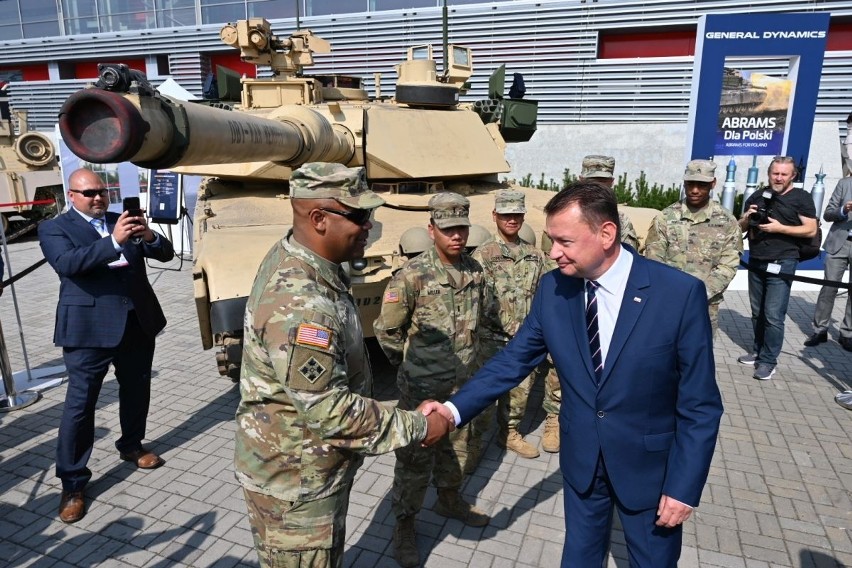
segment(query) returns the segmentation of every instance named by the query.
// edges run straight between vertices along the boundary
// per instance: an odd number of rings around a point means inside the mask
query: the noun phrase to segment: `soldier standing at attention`
[[[395,274],[384,292],[380,315],[374,325],[376,337],[391,363],[399,366],[397,381],[400,393],[399,408],[413,408],[428,399],[445,400],[469,378],[476,362],[477,341],[476,337],[484,296],[484,278],[480,265],[464,252],[470,228],[468,199],[456,193],[442,191],[429,200],[430,219],[428,229],[435,246],[405,263]],[[397,450],[391,504],[396,518],[393,540],[395,558],[402,567],[417,566],[421,562],[415,540],[415,517],[422,507],[430,476],[437,489],[438,501],[434,509],[439,515],[458,519],[471,526],[481,527],[488,524],[489,518],[485,513],[463,500],[459,494],[467,452],[468,428],[461,428],[429,449],[413,446]]]
[[[724,292],[736,274],[740,255],[743,250],[742,234],[736,218],[709,196],[716,183],[715,172],[716,164],[708,160],[692,160],[687,164],[684,175],[685,198],[667,207],[655,219],[647,236],[644,254],[646,258],[653,259],[681,270],[703,281],[706,287],[710,319],[714,338],[718,329],[718,311]]]
[[[342,567],[348,504],[351,484],[364,455],[384,453],[417,442],[425,442],[450,428],[446,420],[386,406],[371,398],[372,378],[358,314],[350,290],[350,280],[340,263],[363,256],[371,226],[371,214],[384,200],[366,188],[363,168],[347,168],[337,164],[309,163],[294,171],[289,182],[294,228],[269,250],[258,271],[246,307],[240,392],[242,397],[236,414],[235,471],[244,491],[255,544],[262,567],[297,566]]]
[[[497,238],[478,247],[472,256],[483,268],[488,299],[480,335],[480,361],[484,362],[502,349],[515,334],[528,313],[540,278],[547,269],[547,259],[540,249],[521,240],[519,235],[526,213],[524,194],[520,191],[504,190],[497,193],[492,216],[497,228]],[[539,457],[538,449],[523,439],[518,429],[526,410],[530,389],[536,374],[532,374],[500,399],[497,406],[498,445],[512,451],[525,458]],[[473,421],[466,472],[474,471],[481,454],[481,435],[488,428],[493,412],[486,411]]]
[[[580,180],[588,180],[600,183],[612,189],[614,182],[614,173],[615,161],[613,157],[600,155],[588,155],[583,158],[581,173],[579,177]],[[629,245],[638,252],[639,248],[639,238],[632,223],[629,219],[623,212],[619,211],[618,213],[621,226],[620,241],[625,244]]]

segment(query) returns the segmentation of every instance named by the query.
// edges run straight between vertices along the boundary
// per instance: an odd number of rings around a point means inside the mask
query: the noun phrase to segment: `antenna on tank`
[[[448,12],[447,1],[443,0],[442,15],[442,26],[443,48],[442,65],[445,76],[449,68],[448,61],[449,57],[448,52],[449,47],[448,36]]]

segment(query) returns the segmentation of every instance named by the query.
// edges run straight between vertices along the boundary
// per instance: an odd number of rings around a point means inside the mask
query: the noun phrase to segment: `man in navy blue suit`
[[[56,473],[63,483],[58,517],[67,524],[81,519],[85,513],[84,488],[93,473],[86,467],[94,445],[94,414],[99,393],[110,363],[114,366],[119,388],[119,411],[121,435],[115,444],[121,458],[143,469],[153,469],[165,463],[160,457],[142,446],[150,398],[151,370],[156,336],[165,326],[166,320],[146,274],[145,257],[166,262],[174,257],[172,243],[148,229],[144,217],[125,212],[120,215],[106,211],[109,205],[108,192],[100,178],[91,170],[79,169],[70,175],[68,196],[71,206],[68,212],[39,226],[39,241],[46,259],[60,277],[60,290],[53,343],[63,348],[63,356],[69,379],[57,446]]]
[[[620,231],[616,199],[611,189],[583,180],[559,192],[545,207],[547,232],[553,243],[550,254],[559,267],[542,277],[530,312],[516,336],[444,405],[432,404],[427,411],[452,412],[456,425],[465,424],[527,376],[550,352],[561,383],[562,401],[559,418],[566,532],[561,566],[583,568],[601,566],[607,552],[614,506],[623,525],[631,567],[676,567],[681,548],[683,523],[700,500],[714,450],[723,406],[716,382],[705,287],[701,281],[677,270],[639,256],[634,250],[619,243]]]

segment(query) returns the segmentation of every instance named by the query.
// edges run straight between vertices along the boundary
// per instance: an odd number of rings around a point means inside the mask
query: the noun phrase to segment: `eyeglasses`
[[[69,192],[76,193],[80,194],[87,198],[93,198],[99,195],[106,195],[108,191],[107,189],[89,189],[85,190],[69,189]]]
[[[318,208],[322,211],[338,215],[343,217],[355,224],[361,226],[367,223],[371,218],[373,210],[371,209],[356,209],[347,211],[325,208]]]

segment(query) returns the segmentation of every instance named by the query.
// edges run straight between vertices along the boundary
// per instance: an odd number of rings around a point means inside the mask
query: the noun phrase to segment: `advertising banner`
[[[753,14],[704,15],[699,19],[690,108],[686,159],[705,159],[720,155],[790,155],[799,163],[806,163],[812,130],[830,18],[829,13]]]

